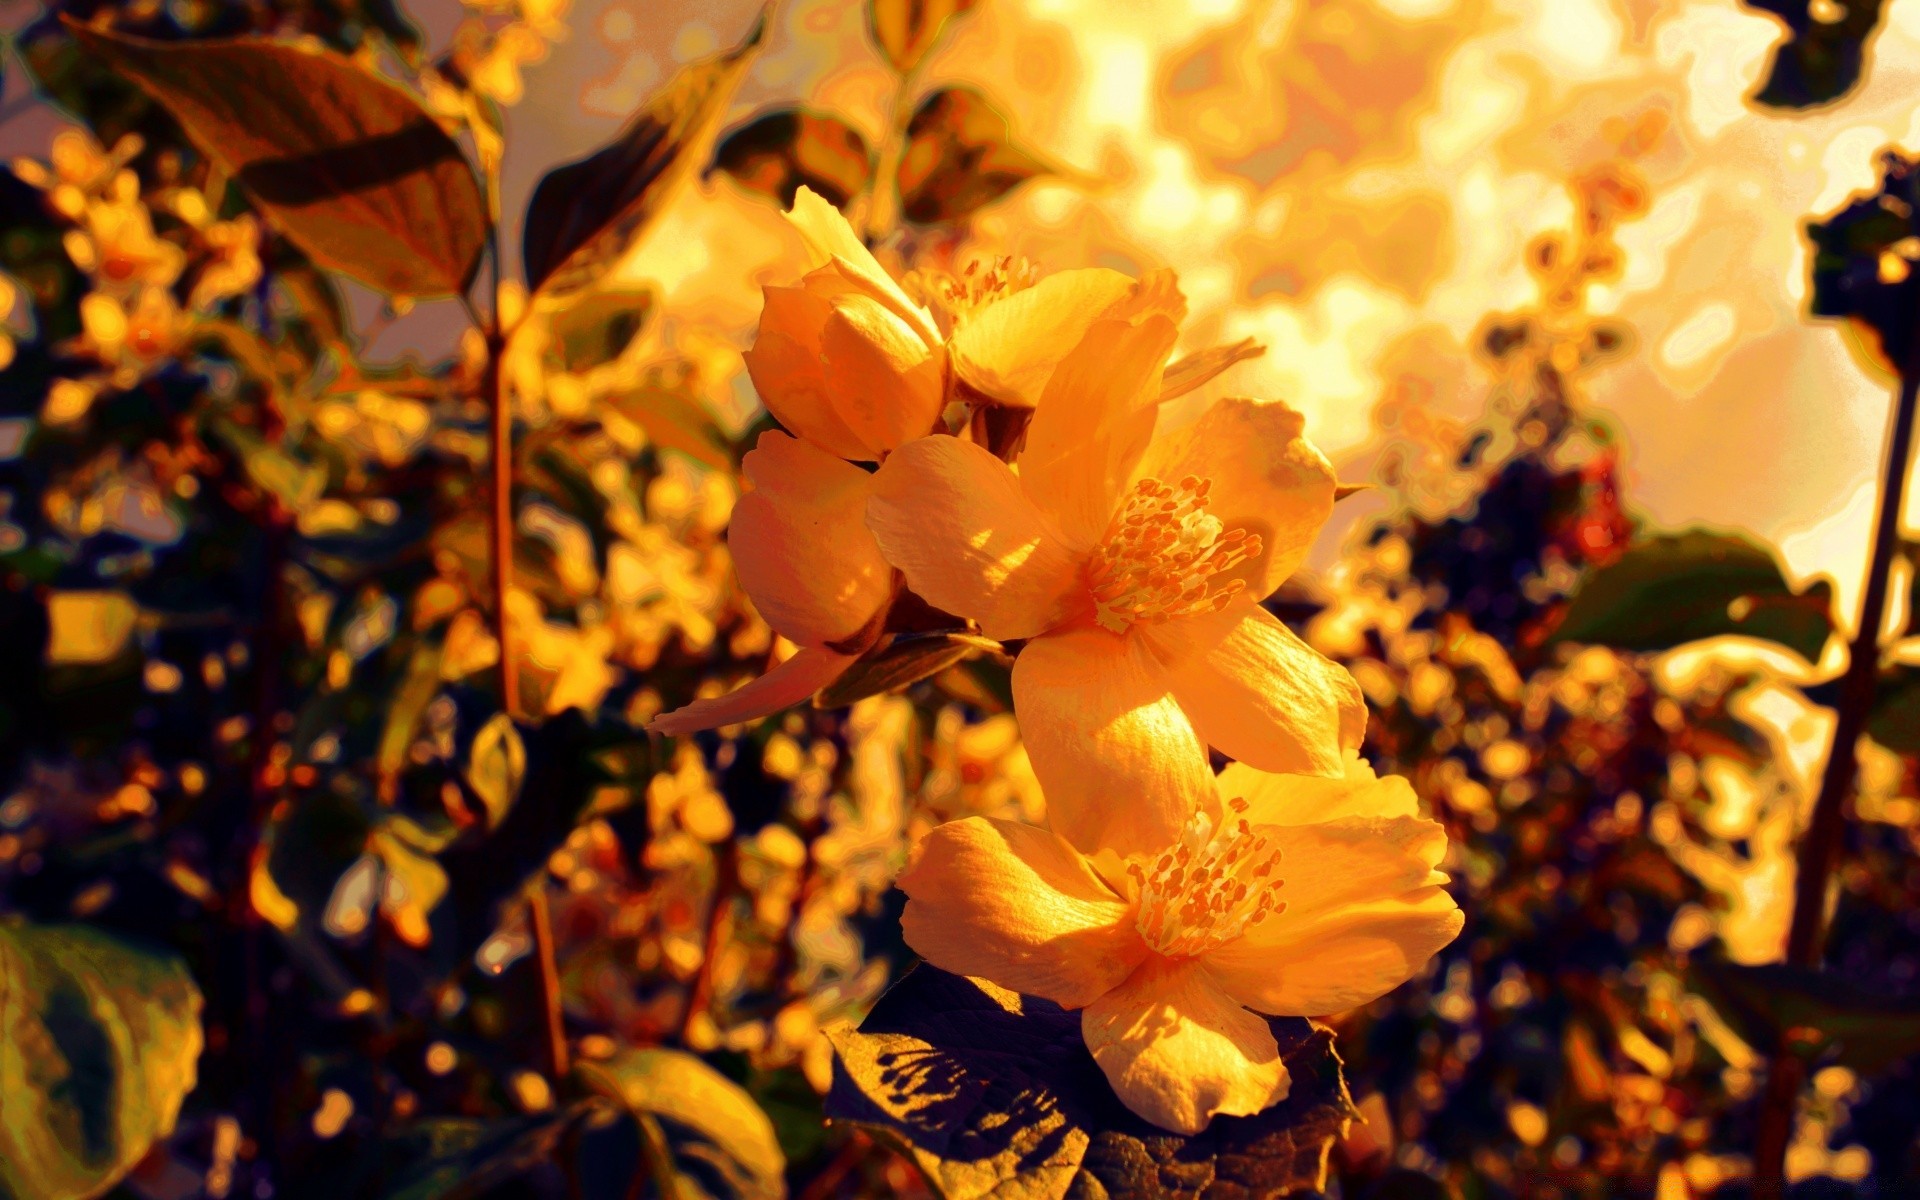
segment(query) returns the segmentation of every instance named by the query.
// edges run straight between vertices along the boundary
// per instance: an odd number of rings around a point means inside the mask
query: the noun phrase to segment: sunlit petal
[[[742,355],[750,377],[766,409],[789,431],[846,460],[869,461],[878,457],[878,447],[869,444],[844,420],[837,395],[828,386],[819,345],[833,308],[826,298],[799,287],[766,287],[765,305],[755,343]]]
[[[805,700],[838,677],[855,661],[854,657],[814,648],[804,648],[760,677],[723,696],[699,700],[655,718],[646,725],[649,732],[675,736],[750,720],[783,710]]]
[[[1224,754],[1264,771],[1308,773],[1338,778],[1345,773],[1345,751],[1358,747],[1364,735],[1367,717],[1363,696],[1347,670],[1315,651],[1277,619],[1255,605],[1240,602],[1211,613],[1172,620],[1145,630],[1145,637],[1169,665],[1170,688],[1205,742]]]
[[[825,375],[838,402],[839,414],[865,445],[884,452],[932,431],[943,407],[941,365],[937,356],[892,312],[868,296],[853,296],[837,302],[823,329],[820,343],[825,362]]]
[[[1131,908],[1092,871],[1079,853],[1052,832],[1015,822],[974,817],[937,826],[915,848],[913,861],[897,882],[909,899],[900,922],[907,945],[942,970],[980,977],[1014,990],[1051,999],[1068,1007],[1082,1007],[1121,983],[1148,952],[1133,926]]]
[[[1049,826],[1087,854],[1109,849],[1121,856],[1156,854],[1173,842],[1194,812],[1217,807],[1218,797],[1204,748],[1166,686],[1164,673],[1132,640],[1092,627],[1028,642],[1016,660],[1013,681],[1016,713],[1033,768],[1046,796]]]
[[[1377,777],[1372,766],[1354,750],[1348,753],[1343,777],[1268,773],[1239,762],[1229,764],[1218,776],[1222,797],[1245,799],[1249,805],[1244,817],[1254,824],[1301,825],[1350,817],[1416,817],[1419,812],[1418,799],[1408,780],[1399,776]]]
[[[1197,960],[1174,961],[1156,956],[1141,965],[1123,985],[1088,1006],[1082,1016],[1083,1035],[1089,1049],[1124,1104],[1157,1126],[1192,1135],[1203,1130],[1215,1115],[1252,1115],[1287,1097],[1291,1080],[1268,1024],[1221,991]]]
[[[1032,505],[1011,469],[980,446],[951,437],[935,436],[912,441],[893,454],[872,478],[872,498],[866,510],[866,521],[886,559],[903,572],[912,590],[938,608],[978,621],[987,636],[1004,639],[1032,637],[1056,626],[1085,604],[1078,557],[1070,552],[1049,521]]]
[[[927,345],[937,344],[938,334],[930,313],[912,301],[860,240],[843,215],[820,195],[802,185],[787,216],[806,242],[815,268],[832,264],[851,281],[862,287],[920,334]]]
[[[949,344],[955,374],[973,389],[1003,403],[1031,407],[1037,404],[1056,365],[1081,341],[1090,326],[1135,290],[1136,280],[1104,267],[1060,271],[975,313],[953,336]]]

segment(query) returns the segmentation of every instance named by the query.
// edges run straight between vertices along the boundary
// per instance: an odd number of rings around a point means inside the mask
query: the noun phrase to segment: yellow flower
[[[933,432],[949,399],[949,374],[975,398],[1032,408],[1060,359],[1101,316],[1132,304],[1141,284],[1114,270],[1088,269],[1059,272],[1029,286],[1023,274],[1000,267],[940,281],[940,300],[946,333],[931,311],[915,301],[870,253],[842,215],[816,193],[802,187],[788,216],[807,244],[813,267],[797,286],[768,288],[756,342],[744,357],[763,404],[791,432],[849,461],[877,461],[908,440]]]
[[[1015,710],[1056,831],[1081,848],[1109,846],[1131,853],[1167,843],[1194,809],[1194,798],[1171,786],[1148,787],[1151,803],[1118,807],[1108,800],[1126,786],[1165,778],[1170,762],[1200,755],[1202,743],[1262,770],[1338,775],[1344,750],[1357,747],[1365,730],[1365,704],[1350,675],[1307,645],[1257,604],[1295,571],[1332,508],[1336,477],[1323,455],[1302,437],[1303,417],[1284,403],[1220,400],[1187,429],[1154,436],[1163,364],[1175,337],[1172,305],[1143,286],[1130,319],[1102,318],[1052,374],[1033,418],[1017,472],[978,444],[937,435],[902,446],[872,475],[867,521],[883,553],[917,594],[937,608],[976,620],[990,638],[1028,640],[1013,668]]]
[[[91,277],[98,291],[124,298],[148,286],[171,287],[181,274],[187,260],[184,249],[156,235],[148,208],[138,196],[138,178],[129,170],[117,173],[104,200],[87,200],[79,228],[66,231],[62,243],[73,263]]]
[[[1235,763],[1217,778],[1190,780],[1209,797],[1170,843],[1144,853],[1084,855],[1054,833],[1021,823],[976,817],[941,825],[921,840],[899,885],[909,898],[901,921],[908,944],[934,965],[1081,1010],[1084,1041],[1121,1099],[1143,1118],[1181,1133],[1199,1133],[1216,1114],[1251,1115],[1286,1097],[1291,1082],[1269,1027],[1258,1015],[1322,1016],[1366,1004],[1410,978],[1462,929],[1463,916],[1442,885],[1446,837],[1440,825],[1418,817],[1416,797],[1403,778],[1376,779],[1370,767],[1355,758],[1342,778],[1268,775]],[[1185,755],[1189,775],[1207,776],[1204,759]]]
[[[839,676],[871,642],[894,590],[892,572],[862,521],[873,476],[809,442],[769,430],[742,462],[750,490],[736,502],[727,539],[740,584],[770,626],[801,649],[762,677],[727,695],[699,701],[653,719],[648,730],[675,735],[764,716],[802,701]]]

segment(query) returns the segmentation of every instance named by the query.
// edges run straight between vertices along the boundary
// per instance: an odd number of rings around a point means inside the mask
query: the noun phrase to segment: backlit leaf
[[[1282,1196],[1324,1187],[1328,1153],[1355,1114],[1329,1032],[1301,1018],[1270,1021],[1293,1081],[1284,1102],[1253,1117],[1216,1117],[1204,1133],[1190,1137],[1159,1130],[1124,1108],[1084,1045],[1079,1014],[1037,997],[1021,996],[921,964],[884,995],[860,1028],[829,1031],[839,1058],[826,1109],[831,1118],[856,1122],[908,1154],[947,1200],[1059,1197],[1196,1200],[1202,1197]]]
[[[719,470],[731,469],[733,447],[704,405],[698,400],[693,379],[656,376],[636,387],[609,395],[605,400],[615,413],[641,427],[648,439],[661,448],[680,452]]]
[[[1593,572],[1574,595],[1552,640],[1591,643],[1632,651],[1655,651],[1710,637],[1733,634],[1775,641],[1811,661],[1817,660],[1832,630],[1829,589],[1823,582],[1797,594],[1790,589],[1774,556],[1759,544],[1742,537],[1696,529],[1677,534],[1652,536],[1633,545],[1616,561]]]
[[[623,287],[592,291],[570,299],[567,304],[547,317],[551,347],[559,355],[561,369],[571,373],[582,373],[618,358],[643,328],[657,301],[653,292],[644,288]]]
[[[790,208],[801,185],[811,189],[839,208],[868,187],[873,169],[872,153],[861,133],[836,116],[800,108],[779,108],[761,113],[724,135],[717,147],[711,169],[724,172],[746,188],[774,199],[784,208]]]
[[[665,1048],[628,1048],[608,1058],[580,1063],[575,1072],[586,1088],[624,1104],[641,1122],[657,1122],[672,1157],[672,1170],[698,1184],[697,1191],[683,1185],[678,1189],[686,1195],[717,1194],[740,1200],[774,1200],[785,1195],[784,1178],[786,1163],[771,1121],[742,1088],[693,1055]]]
[[[904,217],[920,225],[960,221],[1030,179],[1055,172],[1055,168],[1012,140],[1008,120],[977,89],[953,87],[935,91],[924,101],[909,122],[907,146],[899,168],[898,183]]]
[[[497,826],[518,798],[526,769],[526,751],[509,715],[501,713],[491,718],[475,736],[470,752],[467,774],[469,785],[485,807],[488,826]]]
[[[0,1195],[15,1200],[74,1200],[103,1193],[143,1158],[156,1139],[171,1133],[185,1095],[194,1087],[202,1044],[201,997],[182,962],[171,955],[134,946],[88,926],[0,924]]]
[[[424,296],[460,293],[471,279],[485,242],[486,217],[478,182],[458,147],[410,94],[336,52],[308,45],[262,39],[213,40],[168,44],[70,24],[77,41],[168,109],[200,151],[221,166],[314,262],[389,294]]]
[[[706,156],[711,139],[736,88],[757,55],[765,25],[764,14],[736,49],[687,65],[638,112],[610,145],[585,159],[553,169],[537,185],[526,214],[523,253],[528,289],[552,294],[575,290],[597,279],[627,251],[674,190]]]
[[[58,665],[95,664],[111,661],[127,646],[138,620],[139,610],[133,599],[123,592],[99,590],[52,592],[47,598],[47,614],[50,630],[46,653],[47,662]]]
[[[900,690],[985,650],[999,649],[999,643],[987,638],[963,634],[934,634],[936,635],[899,638],[854,663],[848,670],[815,697],[814,704],[820,708],[844,707],[868,696]]]
[[[869,35],[895,70],[904,76],[914,69],[938,40],[950,21],[972,9],[978,0],[867,0],[866,13]]]

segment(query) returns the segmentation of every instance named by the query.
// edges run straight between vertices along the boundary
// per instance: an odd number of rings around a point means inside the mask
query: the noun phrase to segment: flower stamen
[[[1286,907],[1278,897],[1284,881],[1276,876],[1281,856],[1264,835],[1256,833],[1242,815],[1247,802],[1238,799],[1230,803],[1232,813],[1217,832],[1209,815],[1194,814],[1177,844],[1149,863],[1129,862],[1127,870],[1140,889],[1136,929],[1157,952],[1169,958],[1188,958],[1204,954],[1241,936],[1247,929]]]
[[[1216,581],[1218,577],[1262,553],[1262,539],[1239,528],[1229,530],[1208,511],[1209,479],[1189,475],[1173,486],[1151,477],[1138,481],[1109,526],[1106,538],[1094,552],[1087,567],[1087,582],[1095,603],[1095,620],[1103,627],[1120,634],[1137,621],[1157,623],[1173,618],[1220,610],[1245,586],[1245,580]]]

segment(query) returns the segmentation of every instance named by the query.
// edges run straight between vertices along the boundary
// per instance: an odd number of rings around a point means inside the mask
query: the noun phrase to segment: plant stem
[[[711,1004],[714,966],[726,935],[726,918],[732,903],[733,893],[739,883],[737,842],[731,838],[715,847],[715,876],[700,965],[689,991],[680,1032],[680,1042],[689,1046],[689,1038],[698,1018],[707,1012]]]
[[[920,64],[916,65],[899,80],[890,116],[888,128],[878,149],[865,224],[865,240],[869,246],[875,245],[891,233],[898,220],[901,201],[897,178],[906,147],[906,128],[911,118]]]
[[[1883,625],[1911,451],[1920,368],[1911,367],[1903,373],[1891,431],[1859,624],[1850,647],[1848,667],[1841,684],[1837,720],[1814,810],[1807,831],[1798,845],[1794,908],[1787,949],[1787,963],[1816,968],[1822,961],[1829,883],[1838,863],[1846,822],[1845,806],[1858,772],[1856,745],[1866,726],[1875,697],[1879,667],[1879,634]],[[1785,1156],[1805,1070],[1804,1062],[1785,1045],[1772,1047],[1766,1090],[1756,1132],[1754,1195],[1762,1200],[1783,1195]]]

